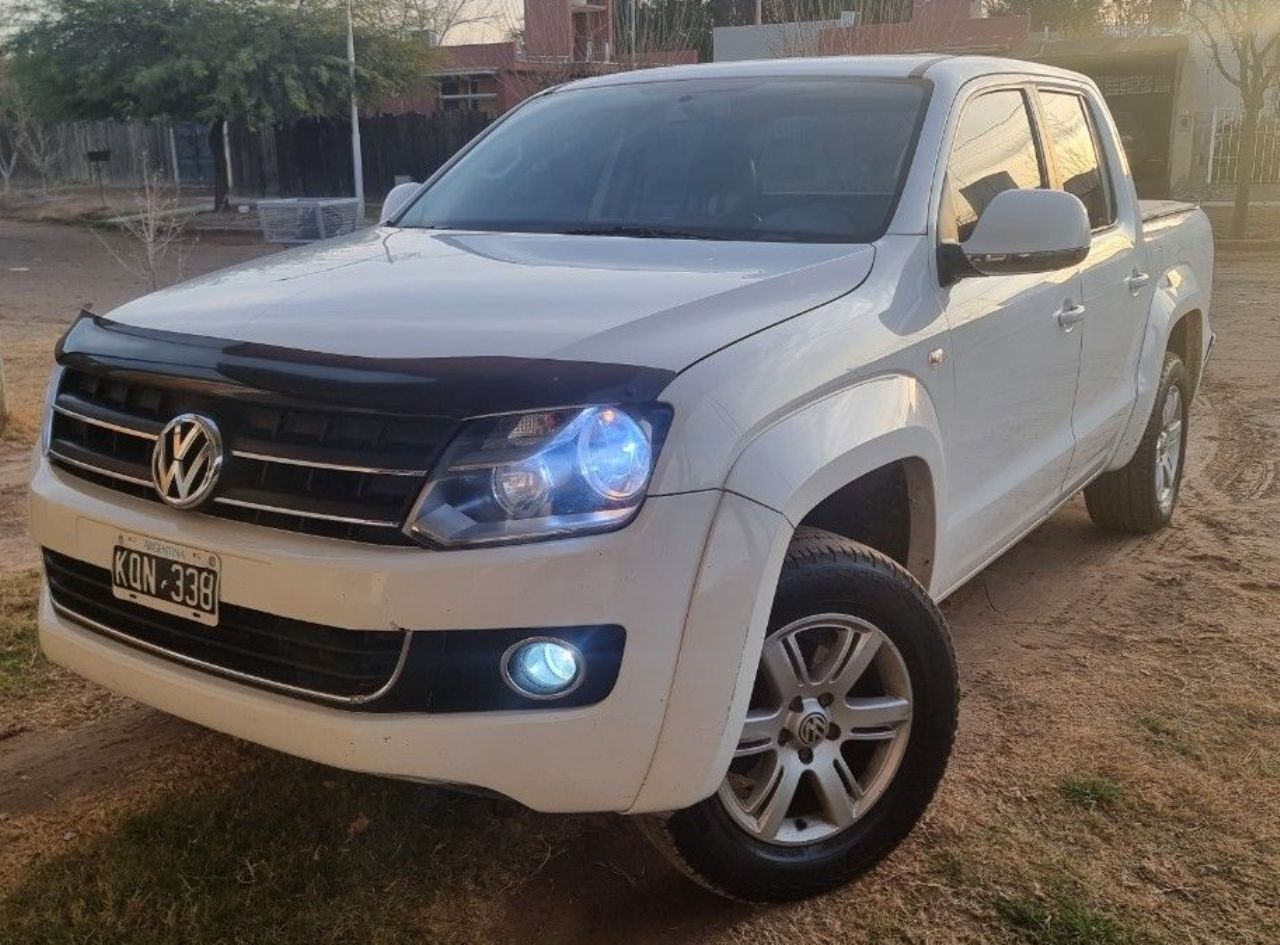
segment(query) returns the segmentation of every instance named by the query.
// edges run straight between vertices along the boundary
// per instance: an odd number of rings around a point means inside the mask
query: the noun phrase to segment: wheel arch
[[[879,551],[903,566],[925,587],[929,587],[933,568],[937,531],[933,477],[928,463],[919,456],[907,456],[869,471],[840,487],[817,503],[797,524],[831,532]]]
[[[780,511],[792,526],[811,525],[870,546],[903,564],[927,589],[932,579],[945,479],[940,424],[929,393],[918,379],[901,373],[867,380],[802,408],[762,432],[745,448],[729,472],[726,489]]]
[[[1137,365],[1134,405],[1108,468],[1113,471],[1126,465],[1138,449],[1155,399],[1166,351],[1175,351],[1186,365],[1193,397],[1202,373],[1211,335],[1207,316],[1209,287],[1200,282],[1189,263],[1170,268],[1161,278],[1151,303]]]
[[[1197,308],[1192,308],[1179,315],[1171,327],[1165,349],[1179,356],[1186,367],[1190,389],[1188,393],[1193,398],[1199,384],[1203,370],[1205,321],[1203,312]]]

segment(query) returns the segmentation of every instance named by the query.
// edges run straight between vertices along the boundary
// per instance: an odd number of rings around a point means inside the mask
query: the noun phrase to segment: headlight
[[[409,518],[405,533],[425,544],[455,546],[503,543],[599,532],[623,526],[633,518],[644,499],[661,442],[670,423],[671,409],[663,404],[644,407],[594,406],[483,418],[469,423],[446,451]]]

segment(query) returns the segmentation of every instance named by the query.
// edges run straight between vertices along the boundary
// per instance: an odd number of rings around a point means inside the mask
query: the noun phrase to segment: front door
[[[1081,356],[1081,331],[1061,313],[1076,311],[1082,294],[1078,268],[1043,274],[970,277],[941,290],[950,327],[956,391],[944,435],[949,436],[947,537],[949,560],[955,563],[954,579],[965,578],[1047,514],[1060,499],[1073,450],[1072,411]],[[980,92],[963,106],[947,167],[949,193],[942,201],[939,238],[966,241],[986,204],[1003,189],[1048,187],[1049,177],[1033,122],[1028,88],[1015,87]]]

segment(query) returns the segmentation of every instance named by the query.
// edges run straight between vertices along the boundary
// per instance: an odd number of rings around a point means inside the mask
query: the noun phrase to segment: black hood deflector
[[[374,358],[330,354],[278,346],[169,332],[126,325],[83,311],[57,345],[59,365],[97,375],[170,382],[178,387],[216,389],[222,396],[279,399],[283,401],[460,419],[479,415],[598,403],[644,403],[654,401],[677,373],[669,370],[621,364],[509,357]]]

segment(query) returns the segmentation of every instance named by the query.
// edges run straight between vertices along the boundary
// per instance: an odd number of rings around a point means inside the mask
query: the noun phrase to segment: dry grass
[[[553,839],[541,833],[548,821],[496,802],[341,773],[248,748],[216,745],[209,765],[190,758],[184,766],[189,779],[67,853],[40,863],[0,906],[0,926],[17,942],[221,943],[226,942],[467,942],[493,939],[492,927],[501,915],[483,905],[509,895],[555,852],[551,844],[571,841],[560,823]]]
[[[29,571],[16,574],[0,575],[0,708],[4,707],[6,703],[38,685],[48,672],[48,665],[40,653],[36,637],[35,614],[35,602],[39,584],[39,572]],[[4,723],[0,721],[0,735],[3,735]]]

